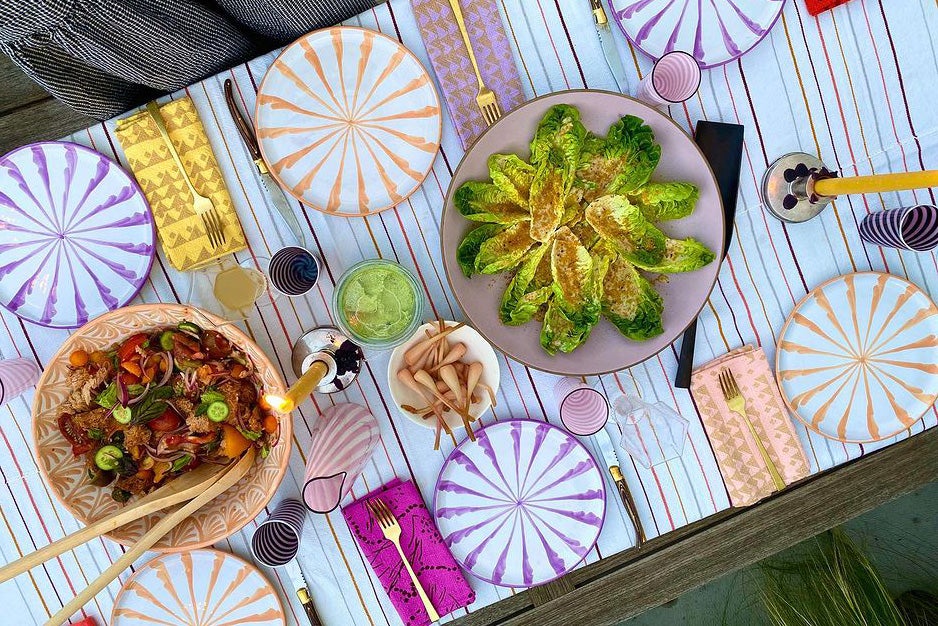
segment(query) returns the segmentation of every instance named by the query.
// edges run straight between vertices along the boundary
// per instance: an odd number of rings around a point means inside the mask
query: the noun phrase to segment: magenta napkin
[[[426,626],[431,622],[394,545],[384,538],[381,530],[366,507],[364,502],[379,496],[394,514],[401,526],[401,546],[434,607],[442,617],[475,601],[475,594],[463,576],[455,560],[444,543],[414,483],[396,478],[384,486],[351,503],[341,510],[363,554],[372,567],[404,623],[410,626]]]
[[[467,147],[485,130],[486,125],[475,100],[478,90],[478,83],[469,58],[467,49],[460,34],[449,0],[411,0],[417,23],[440,87],[463,147]],[[525,100],[509,41],[504,29],[496,0],[459,0],[468,33],[485,85],[495,93],[503,116]]]

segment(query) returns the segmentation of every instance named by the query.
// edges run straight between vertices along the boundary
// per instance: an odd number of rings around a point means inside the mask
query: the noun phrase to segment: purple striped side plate
[[[597,540],[604,520],[606,496],[603,474],[585,447],[572,435],[548,423],[529,420],[510,420],[492,424],[477,432],[477,441],[464,440],[450,455],[444,464],[436,486],[432,510],[439,531],[454,557],[464,568],[482,580],[506,587],[528,587],[549,582],[569,572],[584,559]]]
[[[150,208],[142,192],[130,175],[114,162],[87,147],[65,142],[42,142],[21,147],[0,158],[0,304],[22,318],[48,327],[74,328],[101,314],[125,305],[137,295],[149,273],[154,257],[155,230]]]

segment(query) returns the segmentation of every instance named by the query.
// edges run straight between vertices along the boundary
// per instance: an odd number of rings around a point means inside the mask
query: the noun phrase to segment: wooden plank
[[[78,114],[56,100],[48,98],[18,108],[0,117],[0,155],[16,147],[36,141],[57,139],[83,129],[96,123],[94,119]]]
[[[5,55],[0,54],[0,84],[2,88],[0,92],[0,116],[12,110],[46,99],[50,98],[49,94],[41,87],[27,76]]]
[[[530,591],[520,593],[454,621],[459,626],[507,625],[568,626],[572,624],[611,625],[669,601],[716,578],[756,562],[938,479],[938,429],[933,429],[811,478],[802,484],[753,507],[725,513],[716,521],[702,520],[690,530],[681,529],[650,542],[643,550],[620,553],[575,571],[567,576],[576,587],[573,591],[535,607]],[[658,542],[683,531],[682,536],[661,548]]]
[[[573,580],[566,575],[554,581],[530,588],[528,594],[532,603],[536,606],[541,605],[558,598],[574,590]]]

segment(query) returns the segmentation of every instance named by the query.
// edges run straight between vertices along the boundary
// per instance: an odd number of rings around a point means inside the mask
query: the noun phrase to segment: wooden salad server
[[[204,464],[180,476],[129,505],[87,526],[9,564],[0,569],[0,584],[50,559],[128,523],[155,512],[185,501],[191,500],[217,480],[226,468],[215,465]]]
[[[226,491],[242,479],[254,465],[255,451],[251,446],[236,463],[223,468],[224,472],[209,486],[203,485],[203,491],[186,504],[161,519],[132,547],[128,548],[125,553],[79,594],[46,622],[44,626],[60,626],[79,610],[165,535],[187,518],[213,499]]]

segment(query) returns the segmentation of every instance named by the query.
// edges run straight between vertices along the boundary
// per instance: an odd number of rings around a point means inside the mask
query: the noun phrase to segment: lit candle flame
[[[324,361],[315,361],[283,396],[275,394],[266,394],[265,399],[270,406],[279,413],[286,414],[291,412],[306,398],[310,396],[328,371],[328,367]]]

